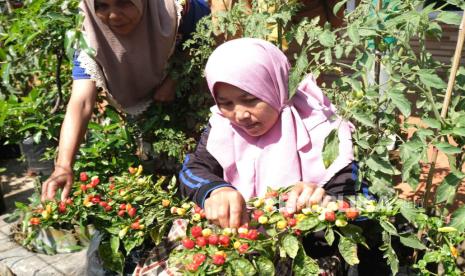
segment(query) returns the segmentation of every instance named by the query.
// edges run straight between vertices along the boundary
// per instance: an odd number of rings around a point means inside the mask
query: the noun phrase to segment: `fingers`
[[[314,204],[318,204],[322,203],[323,199],[324,198],[326,194],[324,189],[320,187],[317,187],[314,191],[312,195],[309,197],[307,202],[307,206],[311,206]]]
[[[244,215],[245,211],[245,205],[242,199],[235,197],[237,198],[233,198],[230,202],[230,207],[229,226],[226,227],[236,228],[240,227],[242,224],[240,223],[244,220],[242,219],[248,215]]]
[[[230,209],[229,202],[224,202],[222,205],[221,203],[219,207],[218,205],[218,220],[221,227],[224,228],[229,227],[229,219]]]
[[[61,201],[63,201],[64,202],[68,197],[70,193],[72,186],[72,178],[70,177],[68,177],[67,181],[63,188],[63,190],[61,194]]]
[[[294,213],[303,209],[304,207],[313,205],[314,204],[321,203],[326,194],[324,188],[318,187],[313,183],[309,183],[299,182],[294,187],[288,194],[288,199],[286,203],[286,208],[289,213]]]
[[[233,228],[237,228],[241,225],[247,221],[248,217],[245,210],[245,201],[240,193],[233,189],[223,189],[211,194],[209,198],[205,202],[204,206],[206,217],[210,222],[220,226],[224,228],[229,227]]]
[[[288,199],[286,203],[286,207],[288,212],[291,213],[295,213],[296,211],[297,200],[303,189],[303,184],[304,183],[300,182],[299,183],[295,185],[293,189],[288,193]]]
[[[46,200],[47,188],[49,184],[50,180],[45,181],[42,185],[42,187],[41,200],[42,202]]]
[[[316,186],[314,185],[305,185],[302,191],[297,200],[297,205],[296,203],[297,209],[296,207],[297,211],[298,211],[302,210],[307,204],[312,195],[313,195],[316,188]]]
[[[326,207],[331,200],[332,202],[332,197],[328,195],[326,195],[323,200],[321,205],[323,206],[321,207]]]
[[[54,180],[53,180],[48,183],[46,194],[46,200],[53,200],[55,195],[58,188],[58,183]]]
[[[241,214],[241,223],[239,224],[243,225],[249,222],[250,221],[250,217],[247,212],[245,205]]]

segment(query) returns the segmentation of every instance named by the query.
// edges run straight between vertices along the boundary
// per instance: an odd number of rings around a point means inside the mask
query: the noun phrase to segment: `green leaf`
[[[318,38],[321,44],[326,47],[334,47],[335,41],[336,41],[336,37],[331,31],[327,30],[326,30],[320,34]]]
[[[439,149],[437,150],[439,150],[447,154],[454,154],[461,153],[462,151],[462,149],[451,145],[451,144],[444,142],[439,142],[432,144]]]
[[[446,88],[446,83],[436,74],[431,73],[425,70],[422,70],[418,72],[418,74],[420,78],[421,83],[428,87],[436,88],[438,89],[442,89]]]
[[[375,171],[379,171],[390,175],[394,175],[395,173],[395,171],[392,165],[387,161],[380,158],[379,156],[373,155],[366,161],[366,165],[371,169]]]
[[[451,202],[455,196],[457,187],[465,177],[465,174],[464,174],[460,172],[450,172],[445,178],[438,188],[436,194],[436,202],[439,203],[446,201],[447,203],[451,203]]]
[[[124,263],[124,257],[122,253],[120,252],[113,252],[113,251],[109,242],[107,241],[102,241],[98,249],[99,253],[99,256],[102,258],[104,267],[113,271],[120,272],[122,272]]]
[[[300,249],[293,263],[293,267],[292,269],[295,276],[319,275],[319,267],[317,262],[313,259],[305,254],[304,248],[300,248]]]
[[[325,64],[330,65],[332,64],[332,52],[330,48],[324,50],[324,58]]]
[[[75,48],[74,44],[76,40],[77,35],[77,31],[75,29],[71,29],[71,30],[66,31],[65,35],[64,44],[64,48],[68,59],[71,61],[73,60],[74,52],[75,52]]]
[[[426,252],[424,256],[423,255],[423,260],[427,263],[438,263],[441,259],[441,255],[440,251],[429,251],[431,252]]]
[[[328,227],[325,233],[325,239],[330,246],[332,245],[335,239],[335,237],[333,229],[330,227]]]
[[[115,253],[119,252],[120,240],[118,236],[112,235],[110,239],[111,249],[113,253]]]
[[[347,32],[349,37],[354,44],[359,44],[360,40],[360,38],[358,30],[358,26],[354,24],[350,24],[348,27]]]
[[[95,51],[94,49],[90,47],[85,39],[83,34],[81,32],[79,35],[79,49],[84,51],[91,57],[95,57],[96,52]]]
[[[333,129],[325,139],[324,143],[322,157],[323,155],[323,160],[325,168],[328,168],[334,161],[337,158],[339,154],[339,144],[338,129]]]
[[[375,120],[371,119],[369,115],[361,113],[355,112],[352,113],[352,114],[354,118],[355,119],[361,123],[366,126],[375,128],[376,127],[373,121]]]
[[[453,134],[458,136],[465,137],[465,128],[461,127],[454,127],[452,130],[452,132]]]
[[[394,225],[388,221],[386,220],[379,220],[380,224],[385,231],[392,235],[398,236],[398,233]]]
[[[9,77],[10,75],[11,63],[7,63],[3,64],[0,70],[0,71],[2,78],[2,83],[5,84],[9,84],[10,79]]]
[[[410,222],[414,222],[417,216],[420,212],[423,209],[416,208],[413,202],[402,200],[398,200],[397,203],[399,207],[400,213]]]
[[[243,276],[253,275],[256,274],[256,271],[254,267],[248,260],[244,259],[240,258],[242,259],[235,259],[229,262],[234,271],[234,275]]]
[[[120,239],[124,239],[124,238],[126,235],[129,229],[129,226],[125,226],[127,227],[124,227],[119,231],[118,236]]]
[[[34,143],[39,144],[41,140],[42,136],[43,133],[40,131],[36,132],[33,136],[33,139]]]
[[[344,48],[340,45],[336,45],[334,51],[335,51],[335,55],[336,59],[340,59],[342,56],[344,52]]]
[[[298,85],[306,73],[308,68],[307,49],[308,48],[303,48],[296,60],[295,66],[292,68],[289,77],[289,99],[293,97],[295,95]]]
[[[394,104],[401,112],[405,117],[409,117],[411,113],[411,106],[410,102],[404,95],[401,91],[396,90],[392,90],[387,92],[387,94]]]
[[[299,249],[299,243],[298,239],[294,236],[289,234],[284,237],[282,241],[282,245],[288,256],[292,258],[293,259],[295,258]]]
[[[456,25],[460,25],[461,21],[461,16],[455,12],[447,11],[441,11],[436,18],[436,20],[447,24]]]
[[[297,223],[296,228],[302,231],[307,231],[317,226],[320,222],[317,218],[313,217],[308,217]]]
[[[367,247],[368,249],[368,247],[365,242],[365,239],[363,235],[363,230],[361,227],[354,224],[349,224],[344,227],[339,229],[345,237],[350,239],[355,242],[360,243]]]
[[[462,206],[453,212],[451,217],[451,221],[449,225],[449,226],[454,227],[459,231],[465,231],[465,206]]]
[[[426,247],[415,235],[411,234],[406,236],[405,235],[401,235],[400,238],[401,243],[409,247],[416,249],[422,250],[426,250]]]
[[[382,235],[383,244],[380,248],[384,253],[383,257],[387,259],[387,263],[389,264],[391,269],[392,275],[397,275],[397,274],[399,267],[399,261],[395,252],[391,244],[391,237],[388,232],[383,232]]]
[[[333,14],[337,14],[341,8],[341,7],[345,5],[348,0],[343,0],[339,1],[334,5],[333,10]]]
[[[422,118],[421,120],[429,126],[430,128],[439,129],[441,128],[441,122],[435,119],[429,118]]]
[[[350,265],[354,265],[359,263],[359,260],[357,254],[357,244],[355,243],[351,240],[343,236],[342,236],[339,241],[338,248],[340,253],[346,262]]]
[[[272,276],[275,275],[275,268],[273,262],[267,258],[263,256],[259,256],[256,262],[258,270],[259,275],[268,276],[268,275]]]

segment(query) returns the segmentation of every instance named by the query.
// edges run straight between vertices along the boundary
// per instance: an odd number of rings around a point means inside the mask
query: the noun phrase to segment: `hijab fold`
[[[268,132],[258,137],[253,137],[236,127],[226,118],[221,113],[217,106],[211,107],[212,115],[210,120],[211,128],[206,148],[218,161],[223,168],[225,179],[241,192],[245,199],[256,196],[264,196],[268,187],[275,189],[292,185],[299,181],[311,182],[321,187],[326,183],[339,171],[354,160],[351,134],[353,126],[348,122],[337,117],[335,108],[317,85],[313,77],[309,75],[300,83],[293,98],[289,100],[288,86],[289,64],[284,54],[274,45],[263,40],[251,38],[243,38],[227,42],[217,48],[209,58],[205,72],[210,91],[215,99],[215,84],[222,82],[235,86],[261,99],[280,112],[279,120]],[[337,129],[339,141],[339,155],[327,169],[323,163],[322,153],[325,139],[333,129]]]
[[[131,0],[142,15],[140,22],[130,34],[120,35],[115,33],[96,16],[95,9],[95,0],[83,0],[79,5],[84,14],[83,30],[87,41],[91,48],[95,50],[94,58],[101,68],[105,78],[108,91],[123,109],[132,107],[152,99],[156,87],[160,85],[166,76],[166,68],[168,60],[174,49],[178,23],[177,8],[174,0]]]

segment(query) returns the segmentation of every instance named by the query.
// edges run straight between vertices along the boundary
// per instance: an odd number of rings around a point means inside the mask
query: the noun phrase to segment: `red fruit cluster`
[[[94,195],[92,196],[91,194],[90,199],[90,201],[94,204],[98,204],[101,200],[101,196],[99,195]]]
[[[293,227],[296,226],[297,222],[298,221],[294,218],[288,218],[287,222],[289,227]]]
[[[100,201],[99,204],[106,212],[110,212],[112,209],[112,207],[107,203],[109,202],[104,201]]]
[[[258,221],[258,220],[260,217],[261,216],[264,214],[264,211],[260,209],[256,209],[255,211],[254,209],[252,216],[254,220]]]
[[[336,220],[336,216],[334,211],[329,211],[325,212],[325,220],[329,222],[334,222]]]
[[[88,176],[86,172],[81,172],[80,175],[80,181],[83,182],[84,182],[88,181]]]
[[[208,244],[213,245],[218,245],[219,241],[219,237],[215,234],[213,234],[209,236],[208,239]]]
[[[194,212],[195,214],[199,214],[202,219],[204,219],[206,216],[205,211],[199,206],[198,205],[194,205]]]
[[[359,215],[359,211],[357,209],[353,208],[349,208],[345,211],[346,213],[346,217],[350,220],[355,220]]]
[[[196,245],[199,247],[205,247],[207,244],[208,243],[206,238],[202,236],[198,237],[196,237]]]
[[[99,178],[97,177],[96,177],[92,179],[90,185],[89,183],[90,187],[95,188],[100,182]]]
[[[215,254],[212,258],[213,265],[214,264],[219,266],[224,264],[226,259],[223,255]]]
[[[61,201],[60,203],[59,201],[58,208],[58,212],[61,213],[65,213],[67,208],[66,203],[66,202]]]
[[[229,246],[230,242],[230,238],[228,236],[224,235],[220,235],[219,238],[219,244],[225,247]]]
[[[119,207],[118,216],[123,217],[127,213],[129,217],[133,218],[134,217],[135,217],[137,213],[137,209],[130,204],[121,203]]]
[[[240,245],[238,249],[237,249],[240,254],[242,254],[246,253],[249,247],[249,245],[250,244],[244,243]]]
[[[31,225],[39,225],[40,223],[40,218],[34,217],[32,217],[29,222],[30,222]]]
[[[187,249],[193,249],[195,245],[195,242],[192,240],[188,238],[186,238],[182,240],[182,242],[183,246]]]
[[[202,227],[201,227],[197,225],[196,225],[191,228],[191,235],[195,238],[202,236]]]
[[[127,212],[130,218],[131,216],[131,218],[135,217],[137,210],[135,207],[131,207],[133,208],[130,208]]]

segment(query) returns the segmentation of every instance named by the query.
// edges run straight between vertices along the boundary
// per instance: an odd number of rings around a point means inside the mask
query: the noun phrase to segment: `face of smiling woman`
[[[279,112],[265,102],[241,89],[232,85],[221,82],[215,85],[215,96],[217,105],[221,113],[233,124],[241,129],[251,136],[260,136],[268,132],[273,126],[279,118]]]
[[[111,29],[114,33],[122,35],[126,35],[132,32],[136,28],[140,21],[142,16],[141,12],[137,8],[130,0],[95,0],[95,12],[98,18]]]

